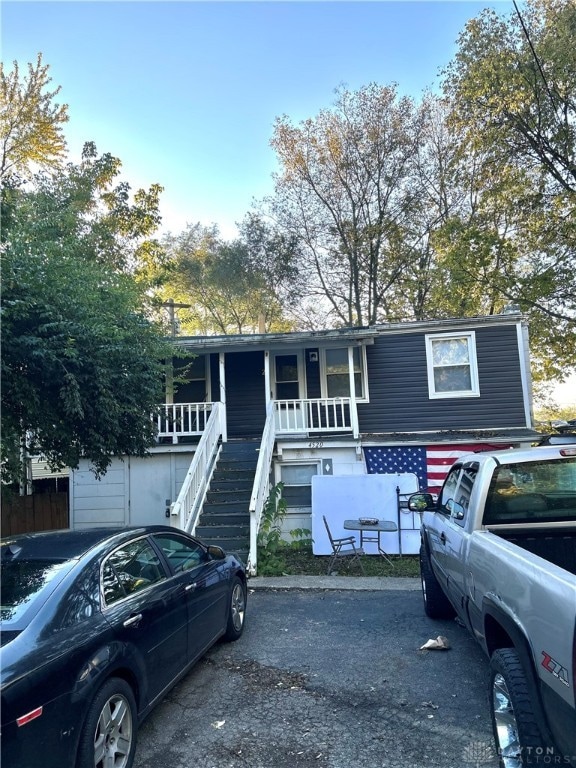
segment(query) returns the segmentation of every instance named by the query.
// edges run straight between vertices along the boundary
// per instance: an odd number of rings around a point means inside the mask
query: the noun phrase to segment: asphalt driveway
[[[314,765],[320,768],[465,768],[469,766],[496,767],[487,704],[487,662],[469,634],[454,621],[432,621],[424,615],[418,591],[256,591],[250,594],[245,635],[235,644],[216,646],[167,697],[142,727],[135,768],[303,768]],[[440,634],[447,637],[452,647],[447,651],[419,651],[421,645]]]

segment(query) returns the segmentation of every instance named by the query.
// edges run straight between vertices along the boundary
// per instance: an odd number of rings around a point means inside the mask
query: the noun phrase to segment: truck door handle
[[[136,628],[142,619],[142,614],[136,614],[123,622],[123,626],[126,628],[134,626]]]
[[[195,582],[185,586],[185,592],[189,592],[197,588],[197,583]]]
[[[443,531],[440,536],[440,542],[444,545],[446,544],[447,538],[445,533]]]

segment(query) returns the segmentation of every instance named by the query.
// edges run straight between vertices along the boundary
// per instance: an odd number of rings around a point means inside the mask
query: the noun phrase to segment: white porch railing
[[[328,433],[333,432],[352,432],[356,439],[359,435],[358,417],[355,399],[341,397],[343,398],[327,398],[280,400],[274,401],[276,435],[286,435],[295,433],[312,432]]]
[[[174,444],[182,437],[200,436],[205,432],[209,418],[215,404],[211,402],[204,402],[200,403],[185,403],[163,404],[160,408],[160,412],[154,417],[157,429],[157,438],[170,438]]]
[[[220,448],[220,438],[223,432],[223,421],[225,417],[224,406],[220,403],[214,403],[203,433],[195,452],[190,466],[177,498],[170,508],[170,518],[171,524],[193,534],[195,529],[198,517],[205,499]]]
[[[247,568],[249,574],[255,576],[257,572],[257,540],[264,504],[270,492],[270,475],[274,446],[276,438],[274,402],[271,402],[268,407],[266,420],[261,442],[249,510],[250,514],[250,543]]]

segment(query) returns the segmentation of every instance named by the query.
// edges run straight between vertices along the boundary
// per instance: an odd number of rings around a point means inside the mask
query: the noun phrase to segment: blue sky
[[[93,140],[101,152],[111,152],[123,161],[123,178],[135,188],[156,183],[163,185],[162,208],[165,228],[177,233],[189,223],[218,224],[224,237],[231,238],[236,234],[235,222],[241,221],[254,200],[272,193],[275,158],[269,145],[275,118],[286,113],[295,123],[312,116],[333,103],[335,90],[341,83],[353,90],[370,83],[397,84],[399,92],[418,98],[426,88],[438,88],[438,74],[453,58],[463,26],[486,6],[508,15],[514,8],[508,0],[452,1],[293,2],[187,2],[43,1],[37,2],[1,0],[2,59],[8,67],[14,59],[25,65],[41,51],[56,85],[62,85],[61,100],[69,105],[70,121],[66,128],[72,159],[78,159],[83,142]],[[556,392],[560,401],[575,403],[576,381],[574,377]]]
[[[275,157],[269,145],[275,118],[285,113],[296,123],[333,104],[335,90],[341,83],[354,90],[369,83],[397,84],[400,93],[419,97],[425,88],[438,86],[438,73],[454,56],[457,38],[467,21],[488,6],[509,14],[511,2],[434,2],[149,2],[25,2],[2,2],[2,58],[5,63],[34,61],[40,50],[56,85],[62,85],[60,99],[69,105],[70,121],[66,129],[72,159],[76,159],[84,141],[94,140],[100,152],[111,152],[123,161],[123,177],[135,188],[157,182],[163,186],[162,205],[164,227],[178,233],[189,223],[218,224],[223,235],[230,238],[252,202],[272,192]]]

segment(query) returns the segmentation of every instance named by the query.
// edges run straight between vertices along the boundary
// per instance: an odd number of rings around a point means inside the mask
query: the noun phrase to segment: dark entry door
[[[261,436],[264,427],[266,413],[265,394],[264,357],[263,351],[239,353],[225,353],[226,402],[228,438],[252,437]]]

